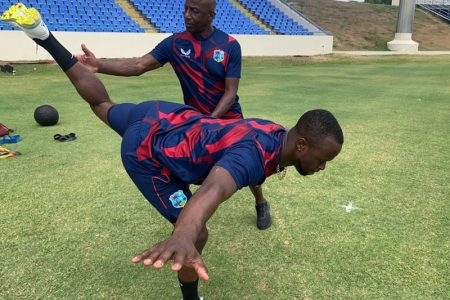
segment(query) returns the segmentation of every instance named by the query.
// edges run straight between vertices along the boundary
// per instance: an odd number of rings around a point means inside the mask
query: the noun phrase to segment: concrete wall
[[[170,34],[148,33],[149,34],[140,33],[96,33],[74,32],[54,32],[55,37],[72,53],[81,53],[80,44],[85,43],[96,54],[98,58],[115,58],[138,57],[147,53],[151,50],[162,40]],[[249,35],[232,35],[241,43],[242,53],[245,56],[290,56],[297,55],[306,56],[328,54],[332,52],[333,36],[294,36],[272,35],[261,36]],[[52,59],[45,50],[39,47],[23,33],[19,31],[0,31],[0,61],[26,61],[47,60]]]

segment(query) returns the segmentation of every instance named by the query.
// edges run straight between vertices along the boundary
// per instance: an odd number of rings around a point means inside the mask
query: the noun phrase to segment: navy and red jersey
[[[270,121],[259,119],[251,119],[231,120],[219,119],[203,115],[193,108],[185,105],[161,101],[149,101],[138,105],[138,110],[146,112],[140,126],[141,138],[135,155],[139,161],[150,161],[156,169],[160,169],[162,174],[175,177],[186,183],[200,184],[207,176],[213,166],[219,166],[225,168],[234,179],[238,189],[245,186],[261,184],[266,178],[276,172],[276,167],[281,159],[281,152],[284,138],[287,133],[285,128]]]
[[[175,34],[165,39],[149,53],[162,64],[169,62],[172,66],[179,79],[183,92],[185,104],[191,105],[198,109],[201,113],[208,115],[212,113],[217,106],[225,90],[225,78],[240,78],[241,74],[241,49],[237,40],[219,29],[214,28],[214,32],[207,38],[203,40],[197,38],[191,33],[187,31]],[[243,118],[238,95],[229,111],[220,118],[227,119]]]

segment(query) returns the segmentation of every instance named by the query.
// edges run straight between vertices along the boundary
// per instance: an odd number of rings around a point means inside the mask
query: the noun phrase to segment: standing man
[[[215,16],[216,0],[186,0],[184,16],[186,31],[174,34],[161,42],[150,53],[138,58],[119,60],[97,60],[94,54],[83,44],[84,55],[78,55],[77,58],[93,72],[119,76],[137,76],[149,71],[162,67],[167,61],[171,64],[180,82],[184,97],[184,103],[193,106],[203,114],[224,119],[242,119],[243,116],[237,93],[241,71],[241,49],[238,41],[224,32],[211,25]],[[257,215],[257,227],[262,230],[271,226],[270,206],[263,195],[261,186],[257,185],[250,188],[255,198],[255,204]]]
[[[45,25],[36,9],[28,9],[21,3],[12,6],[1,15],[0,19],[21,29],[31,38],[50,53],[72,83],[82,98],[88,103],[95,114],[122,137],[121,154],[123,164],[129,176],[144,196],[174,227],[170,237],[135,256],[131,261],[160,269],[170,260],[174,260],[172,270],[177,272],[184,300],[198,300],[198,279],[208,280],[209,276],[201,255],[208,238],[206,223],[221,203],[229,198],[239,189],[245,186],[260,184],[269,176],[281,172],[288,166],[294,165],[299,174],[306,176],[325,169],[326,164],[340,153],[344,138],[340,125],[330,112],[323,110],[313,110],[302,115],[295,126],[288,131],[283,127],[270,121],[258,119],[223,120],[202,114],[190,106],[161,101],[149,101],[138,104],[129,103],[115,104],[111,101],[107,92],[101,81],[58,42]],[[189,184],[202,184],[195,193],[191,194]],[[186,139],[186,134],[193,138]]]

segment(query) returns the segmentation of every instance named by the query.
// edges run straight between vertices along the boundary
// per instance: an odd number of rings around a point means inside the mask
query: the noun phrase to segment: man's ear
[[[307,150],[309,146],[306,139],[302,137],[299,137],[296,141],[296,150],[300,152],[301,153]]]

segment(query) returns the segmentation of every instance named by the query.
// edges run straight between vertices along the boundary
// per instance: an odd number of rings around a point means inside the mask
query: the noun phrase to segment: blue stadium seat
[[[240,3],[248,9],[253,12],[255,16],[261,20],[274,31],[279,34],[289,34],[296,35],[300,32],[308,32],[302,26],[292,19],[287,16],[267,0],[239,0]]]
[[[162,32],[166,32],[171,33],[185,30],[184,21],[183,17],[185,0],[159,1],[161,0],[130,0],[136,8]],[[227,0],[217,0],[217,14],[215,19],[213,25],[229,33],[234,34],[242,33],[246,30],[249,29],[257,31],[261,28],[240,11]],[[249,27],[244,29],[243,26]]]
[[[23,0],[24,4],[29,7],[35,7],[40,11],[50,29],[54,31],[131,32],[144,32],[144,30],[130,18],[114,0]],[[139,11],[161,32],[173,33],[185,30],[183,15],[185,0],[173,0],[169,1],[153,0],[129,0],[135,7]],[[274,31],[279,34],[313,35],[295,21],[287,16],[266,0],[237,0],[244,6],[253,13],[254,17],[262,21]],[[217,14],[212,25],[231,34],[248,34],[263,35],[269,33],[258,25],[250,18],[243,13],[227,0],[217,0]],[[0,0],[0,12],[5,10],[15,1]],[[0,30],[15,30],[10,25],[0,22]]]
[[[55,31],[72,31],[113,32],[117,31],[116,27],[120,27],[128,32],[143,32],[144,30],[137,24],[129,18],[121,8],[114,0],[29,0],[27,1],[21,1],[28,7],[35,7],[40,11],[50,30]],[[11,1],[0,0],[0,11],[4,11],[11,5]],[[0,30],[11,30],[11,26],[1,21],[0,26]],[[112,23],[111,20],[119,20],[118,23]]]

